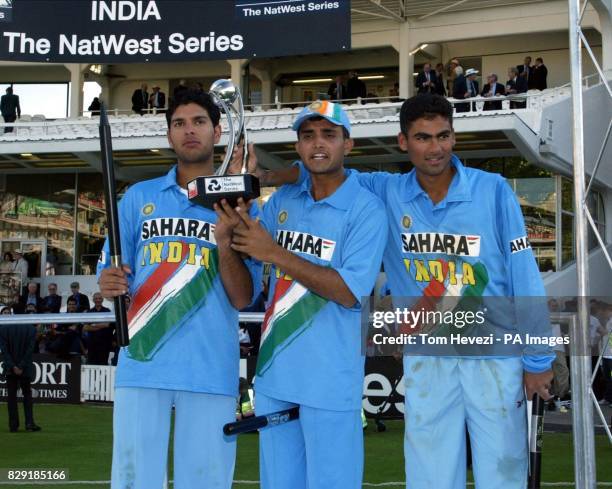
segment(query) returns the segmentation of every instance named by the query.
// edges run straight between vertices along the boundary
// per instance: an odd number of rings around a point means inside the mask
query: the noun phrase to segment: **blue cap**
[[[298,115],[293,124],[292,128],[297,132],[304,121],[310,119],[317,117],[321,117],[336,125],[344,127],[350,135],[351,129],[350,122],[346,113],[340,105],[326,100],[318,100],[303,109]]]

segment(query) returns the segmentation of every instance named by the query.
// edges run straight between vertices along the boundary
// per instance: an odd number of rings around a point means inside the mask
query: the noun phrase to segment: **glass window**
[[[78,209],[77,214],[76,261],[77,274],[86,275],[96,274],[96,264],[104,243],[106,232],[106,216],[101,174],[80,174],[78,178],[77,191],[77,201]]]
[[[7,192],[0,194],[0,241],[15,241],[42,240],[46,242],[47,274],[69,275],[73,273],[72,267],[74,248],[74,199],[75,175],[55,174],[47,174],[42,178],[33,178],[28,175],[7,175]]]
[[[556,202],[557,196],[554,178],[519,178],[508,180],[509,184],[513,188],[521,207],[525,222],[528,238],[531,244],[540,271],[556,271]]]
[[[575,259],[575,250],[574,227],[574,218],[573,214],[563,213],[561,219],[561,232],[562,236],[561,249],[561,255],[562,265],[565,265],[571,262]]]

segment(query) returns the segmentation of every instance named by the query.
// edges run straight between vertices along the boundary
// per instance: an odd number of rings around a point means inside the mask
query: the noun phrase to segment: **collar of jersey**
[[[350,207],[357,193],[361,188],[355,176],[345,170],[346,179],[336,190],[332,195],[314,203],[324,203],[342,210],[348,210]],[[306,177],[299,187],[298,194],[306,194],[308,198],[312,199],[310,174],[308,172]]]
[[[465,168],[457,157],[453,154],[451,159],[451,163],[456,171],[455,175],[452,180],[445,200],[447,202],[451,202],[472,201],[471,197]],[[414,199],[418,196],[426,193],[419,183],[416,177],[416,172],[414,168],[407,176],[407,189],[402,200],[408,202]]]
[[[177,167],[175,164],[169,171],[166,175],[164,179],[160,190],[163,191],[168,189],[174,186],[178,186],[176,178],[177,174]]]

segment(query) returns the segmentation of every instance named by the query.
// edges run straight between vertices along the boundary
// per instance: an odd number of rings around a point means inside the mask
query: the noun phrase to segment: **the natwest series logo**
[[[403,252],[407,253],[430,254],[441,254],[461,256],[478,257],[480,254],[480,236],[476,235],[460,235],[437,233],[402,233]]]
[[[278,230],[276,238],[278,244],[289,251],[302,253],[314,256],[326,261],[331,261],[335,248],[336,242],[312,235],[307,233],[285,230]]]

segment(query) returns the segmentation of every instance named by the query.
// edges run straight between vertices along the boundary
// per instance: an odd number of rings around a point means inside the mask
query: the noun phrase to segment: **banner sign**
[[[80,0],[0,0],[0,60],[51,62],[112,63],[191,61],[219,59],[271,57],[350,50],[350,0]]]
[[[404,413],[404,388],[402,359],[398,360],[390,356],[366,357],[362,407],[367,418],[392,419],[403,419]],[[257,357],[250,357],[240,360],[240,376],[246,378],[251,384],[254,380]],[[380,409],[380,414],[376,416]]]
[[[81,362],[79,357],[65,360],[60,359],[53,355],[35,354],[33,358],[35,377],[31,383],[33,402],[50,403],[80,403]],[[8,393],[5,381],[0,380],[0,402],[6,402]],[[18,390],[18,401],[21,402],[22,396],[21,390]]]

